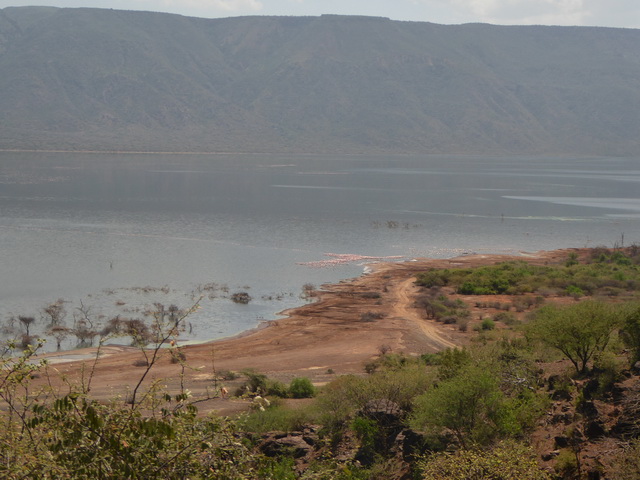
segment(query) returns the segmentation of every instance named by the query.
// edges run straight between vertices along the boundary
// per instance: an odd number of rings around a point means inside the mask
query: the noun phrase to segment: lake
[[[65,300],[66,324],[71,326],[82,304],[97,323],[116,315],[136,317],[155,302],[186,307],[203,294],[199,311],[191,316],[185,339],[200,341],[236,334],[276,317],[277,312],[304,303],[300,296],[303,284],[320,284],[361,275],[369,260],[360,257],[396,257],[391,261],[405,261],[417,257],[449,257],[472,252],[512,253],[550,249],[640,242],[640,158],[565,158],[458,156],[370,156],[133,154],[0,152],[0,228],[1,254],[0,322],[8,328],[12,315],[36,316],[35,332],[43,330],[42,307],[58,299]],[[253,299],[247,306],[231,302],[230,294],[245,290]]]

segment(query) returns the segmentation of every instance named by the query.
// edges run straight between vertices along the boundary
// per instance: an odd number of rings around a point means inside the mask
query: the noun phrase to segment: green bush
[[[305,425],[316,421],[315,412],[311,409],[302,408],[292,409],[288,409],[273,401],[271,406],[263,411],[257,410],[242,416],[238,421],[238,428],[245,432],[260,434],[272,431],[281,431],[288,432],[301,430]]]
[[[575,285],[569,285],[565,290],[567,295],[572,297],[575,298],[579,298],[585,295],[584,291],[579,287]]]
[[[293,379],[290,384],[289,389],[289,395],[294,398],[300,399],[301,398],[310,398],[314,397],[316,393],[316,389],[312,383],[308,378],[304,377],[299,377]]]
[[[245,385],[246,389],[253,393],[260,393],[264,394],[267,393],[267,376],[264,374],[258,373],[251,369],[247,369],[242,372],[247,378]]]
[[[481,329],[486,331],[487,330],[491,330],[495,329],[495,321],[489,318],[485,318],[482,322],[481,325]]]
[[[266,394],[282,398],[286,398],[289,394],[289,390],[287,386],[283,383],[276,380],[267,380]]]
[[[577,472],[578,468],[578,461],[575,452],[569,449],[562,449],[556,459],[555,469],[557,473],[563,476],[563,478],[569,478]]]

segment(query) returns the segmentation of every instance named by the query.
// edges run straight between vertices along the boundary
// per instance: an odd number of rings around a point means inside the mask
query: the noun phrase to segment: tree
[[[437,386],[416,399],[412,423],[414,427],[421,429],[445,428],[451,430],[463,448],[478,443],[485,443],[501,431],[505,415],[506,399],[499,387],[499,381],[495,374],[479,366],[470,366],[458,374],[440,382]]]
[[[58,300],[44,307],[42,311],[43,315],[49,319],[49,325],[52,326],[61,325],[63,321],[67,314],[67,312],[64,306],[65,300],[59,298]]]
[[[53,326],[46,332],[55,338],[56,342],[57,350],[60,350],[62,342],[69,336],[70,330],[63,326]]]
[[[31,316],[19,316],[18,319],[23,326],[24,327],[26,336],[29,337],[30,335],[30,328],[33,323],[35,323],[35,318]]]
[[[588,370],[588,364],[597,354],[602,353],[608,344],[612,333],[620,321],[620,310],[608,303],[592,300],[588,300],[579,303],[564,307],[552,305],[545,306],[538,310],[533,320],[528,327],[528,333],[530,337],[538,340],[560,351],[574,366],[578,374],[585,374]]]
[[[78,347],[86,347],[93,346],[94,337],[98,336],[97,321],[92,314],[92,308],[80,301],[80,306],[76,308],[73,314],[74,322],[73,328],[69,331],[78,338]]]

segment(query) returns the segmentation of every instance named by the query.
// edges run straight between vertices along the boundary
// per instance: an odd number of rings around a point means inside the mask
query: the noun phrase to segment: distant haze
[[[0,9],[0,148],[100,150],[364,153],[454,153],[636,155],[640,151],[640,30],[579,27],[505,27],[477,24],[450,26],[367,17],[244,17],[221,19],[199,19],[166,14],[111,10],[29,7]]]

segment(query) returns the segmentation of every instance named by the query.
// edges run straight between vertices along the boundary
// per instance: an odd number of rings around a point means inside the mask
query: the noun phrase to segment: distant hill
[[[243,17],[223,19],[200,19],[167,14],[81,8],[11,7],[0,10],[0,148],[176,151],[313,152],[373,153],[377,152],[640,155],[640,29],[525,26],[507,27],[478,24],[450,26],[367,17]]]

